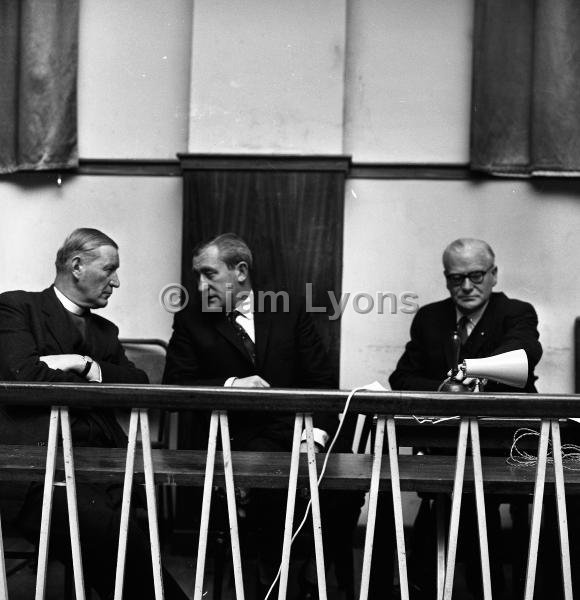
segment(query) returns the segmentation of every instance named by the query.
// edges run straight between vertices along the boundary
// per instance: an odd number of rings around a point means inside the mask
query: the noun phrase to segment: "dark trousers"
[[[320,491],[320,507],[325,561],[327,569],[334,565],[339,586],[346,589],[353,587],[352,569],[353,536],[360,511],[363,495],[356,492],[347,492],[324,490]],[[246,527],[256,535],[256,548],[263,585],[271,582],[277,571],[280,564],[287,497],[287,490],[253,489],[246,510],[247,514]],[[309,517],[292,547],[292,556],[304,559],[313,556],[314,547],[312,521]],[[307,500],[303,497],[297,497],[293,530],[297,528],[307,507]]]
[[[416,592],[416,598],[431,599],[436,598],[437,566],[436,547],[437,543],[436,512],[435,501],[428,498],[423,498],[414,524],[410,542],[409,573],[410,585]],[[457,560],[464,562],[468,588],[475,598],[482,598],[481,563],[475,498],[474,494],[463,494],[458,539]],[[489,555],[493,597],[500,598],[505,586],[501,556],[502,547],[500,514],[498,501],[492,497],[485,500]],[[450,501],[446,497],[445,515],[446,525],[448,526],[450,509]],[[447,541],[448,527],[444,533]]]
[[[394,597],[393,592],[394,563],[395,553],[395,533],[392,494],[388,492],[379,492],[374,538],[369,589],[369,600],[389,600]]]
[[[352,574],[352,561],[353,535],[364,499],[364,493],[332,490],[320,490],[320,506],[325,559],[327,569],[334,564],[339,586],[348,589],[353,587]],[[264,585],[273,580],[280,564],[287,498],[287,490],[251,489],[249,502],[246,507],[248,529],[255,533],[260,576]],[[245,443],[243,449],[251,451],[289,451],[290,440],[264,434]],[[311,517],[309,518],[292,548],[292,556],[307,557],[313,555],[313,534]],[[297,528],[306,509],[308,494],[305,490],[298,489],[297,493],[293,531]]]
[[[551,600],[558,600],[563,599],[562,570],[556,501],[555,496],[545,494],[542,521],[542,527],[540,535],[536,581],[534,599],[549,598]],[[572,590],[575,598],[580,594],[580,570],[578,566],[580,559],[580,497],[576,495],[566,495],[566,501],[571,567]]]
[[[103,600],[113,599],[121,510],[122,486],[77,484],[77,497],[79,524],[85,584],[95,590]],[[129,524],[124,586],[124,598],[154,599],[154,591],[149,536],[132,517]],[[50,537],[50,556],[64,562],[70,561],[71,553],[66,488],[57,486],[54,491]],[[18,525],[25,537],[33,544],[38,544],[42,507],[43,485],[35,484],[30,488],[18,518]],[[186,596],[170,574],[164,570],[163,575],[165,598],[172,600],[188,600]]]

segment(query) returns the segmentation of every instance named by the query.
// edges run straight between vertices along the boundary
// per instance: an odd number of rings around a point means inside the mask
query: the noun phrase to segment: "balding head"
[[[489,266],[493,265],[495,261],[495,254],[489,244],[485,241],[473,238],[459,238],[449,244],[445,249],[443,253],[443,265],[445,270],[448,271],[448,265],[451,255],[455,254],[464,255],[477,256],[489,262]]]

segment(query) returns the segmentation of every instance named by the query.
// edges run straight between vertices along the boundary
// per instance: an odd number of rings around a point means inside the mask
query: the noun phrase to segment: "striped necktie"
[[[240,340],[251,360],[254,366],[256,361],[255,345],[246,331],[235,319],[242,314],[239,311],[235,310],[227,314],[227,319],[235,330],[237,336]]]
[[[470,322],[468,317],[464,315],[459,320],[457,324],[457,331],[459,335],[461,342],[461,346],[464,346],[469,336],[468,329],[468,323]]]

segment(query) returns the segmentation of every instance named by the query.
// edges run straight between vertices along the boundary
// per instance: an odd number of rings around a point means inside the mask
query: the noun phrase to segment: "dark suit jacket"
[[[241,378],[258,374],[274,388],[331,388],[335,387],[325,348],[315,329],[311,318],[305,311],[302,303],[291,299],[288,313],[283,311],[280,301],[273,311],[269,301],[265,302],[265,310],[254,312],[256,360],[255,366],[223,313],[202,312],[200,306],[192,303],[175,316],[173,334],[168,348],[164,382],[168,384],[222,386],[230,376]],[[239,449],[258,448],[254,441],[268,439],[274,447],[289,448],[293,427],[293,415],[254,412],[246,414],[230,413],[230,427],[233,438],[233,447]],[[314,424],[332,435],[338,423],[335,416],[316,416]]]
[[[41,292],[12,291],[0,294],[0,380],[26,382],[59,382],[88,383],[85,379],[74,373],[51,369],[39,360],[40,356],[46,355],[76,353],[90,356],[100,364],[103,383],[148,383],[147,375],[127,359],[118,338],[118,328],[111,322],[95,314],[90,314],[90,347],[85,343],[66,310],[55,295],[55,290],[51,287]],[[77,440],[81,443],[96,443],[100,441],[112,446],[120,443],[124,437],[111,412],[97,409],[72,413],[73,437],[95,434],[92,439]],[[18,431],[8,432],[12,438],[23,435],[26,442],[46,440],[48,429],[47,412],[33,409],[19,409],[15,407],[9,411]]]
[[[435,391],[454,365],[452,342],[452,334],[456,327],[456,310],[452,299],[448,299],[427,305],[418,310],[411,326],[411,339],[389,380],[394,390]],[[487,308],[465,344],[461,358],[481,358],[519,349],[525,349],[529,363],[529,373],[525,392],[536,392],[534,369],[541,357],[542,353],[537,326],[539,322],[532,304],[509,298],[503,293],[492,293]],[[523,391],[506,385],[490,382],[486,387],[486,391]]]

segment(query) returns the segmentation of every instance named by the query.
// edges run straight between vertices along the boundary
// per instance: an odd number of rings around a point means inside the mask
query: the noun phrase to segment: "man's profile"
[[[97,385],[101,383],[148,383],[147,375],[128,360],[119,339],[117,326],[92,311],[105,307],[115,289],[120,286],[118,245],[107,235],[95,229],[81,228],[72,232],[65,240],[56,257],[56,276],[53,285],[40,292],[12,291],[0,294],[0,380],[24,382],[63,382]],[[113,597],[122,494],[122,485],[77,483],[78,512],[85,581],[104,598]],[[74,445],[127,448],[127,440],[111,409],[104,406],[69,411]],[[129,525],[125,583],[126,594],[136,598],[154,598],[153,582],[148,534],[131,518]],[[13,443],[44,443],[48,437],[48,410],[25,407],[11,407],[2,417],[5,429],[10,430]],[[67,500],[64,487],[58,486],[54,491],[51,524],[51,555],[64,562],[70,558]],[[33,544],[38,542],[42,504],[43,485],[34,483],[26,491],[17,521],[20,530]],[[181,600],[187,598],[171,577],[165,574],[166,597]]]

